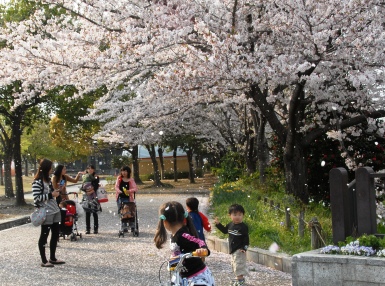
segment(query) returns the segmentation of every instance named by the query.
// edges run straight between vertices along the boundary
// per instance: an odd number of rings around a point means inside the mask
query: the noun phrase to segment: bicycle
[[[209,254],[207,250],[203,253],[199,255],[196,251],[183,254],[178,255],[180,256],[173,257],[173,258],[162,263],[159,270],[159,281],[161,286],[187,286],[194,285],[186,279],[188,278],[183,278],[179,275],[184,266],[183,265],[184,260],[191,257],[205,257]],[[161,278],[161,271],[162,267],[166,262],[167,264],[167,268],[169,272],[169,281],[164,283],[162,283]],[[199,284],[203,286],[205,285]]]

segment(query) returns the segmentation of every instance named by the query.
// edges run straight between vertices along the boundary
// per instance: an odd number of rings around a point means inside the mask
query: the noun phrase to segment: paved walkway
[[[85,217],[79,218],[78,227],[83,234],[83,239],[77,241],[61,240],[57,252],[57,257],[66,261],[66,265],[61,265],[50,268],[41,268],[37,245],[40,229],[28,224],[0,231],[0,285],[128,285],[132,286],[161,285],[167,281],[168,275],[165,265],[161,268],[162,263],[169,257],[168,244],[161,250],[156,249],[153,243],[153,238],[158,220],[158,207],[165,201],[176,200],[184,204],[186,198],[192,195],[165,195],[143,194],[137,196],[137,201],[140,237],[127,236],[119,238],[118,233],[120,222],[117,212],[117,208],[112,195],[109,202],[102,204],[103,212],[99,214],[100,223],[99,234],[84,235]],[[291,275],[250,262],[248,264],[250,271],[247,285],[291,285]],[[217,286],[228,285],[233,276],[230,265],[230,255],[212,251],[211,256],[205,260],[214,274]],[[198,197],[203,207],[207,205],[208,197],[203,195]]]

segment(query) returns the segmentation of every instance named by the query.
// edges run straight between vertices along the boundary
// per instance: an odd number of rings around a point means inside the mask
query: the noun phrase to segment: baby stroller
[[[82,238],[82,234],[78,232],[77,225],[78,218],[78,214],[76,206],[76,202],[73,200],[66,200],[62,203],[66,206],[62,208],[61,209],[61,217],[60,232],[59,237],[61,237],[64,239],[68,236],[69,236],[71,241],[76,241],[78,237]],[[73,194],[77,197],[78,193],[72,192],[68,194]]]
[[[121,223],[119,233],[119,237],[123,236],[124,238],[124,233],[126,233],[130,230],[134,237],[140,236],[139,235],[139,229],[138,224],[137,209],[136,204],[135,202],[131,202],[129,201],[129,197],[125,198],[124,197],[119,199],[121,200],[119,210]],[[135,199],[135,195],[134,193],[134,197]]]

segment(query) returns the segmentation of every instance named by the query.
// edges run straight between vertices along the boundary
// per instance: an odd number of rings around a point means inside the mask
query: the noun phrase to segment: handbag
[[[37,227],[43,224],[46,218],[46,216],[47,210],[45,206],[43,206],[39,208],[36,208],[34,212],[30,215],[30,219],[32,224]]]
[[[97,197],[99,202],[101,203],[108,202],[108,195],[104,187],[102,187],[102,186],[98,188],[96,194],[97,192]]]
[[[84,210],[81,204],[77,201],[75,201],[76,207],[76,212],[79,218],[83,216],[84,214]]]

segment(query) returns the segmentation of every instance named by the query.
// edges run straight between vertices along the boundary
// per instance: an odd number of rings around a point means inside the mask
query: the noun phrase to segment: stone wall
[[[342,255],[319,254],[319,249],[307,252],[297,254],[292,257],[292,286],[317,286],[336,285],[351,286],[385,286],[385,258]]]
[[[274,269],[288,273],[291,273],[292,269],[291,268],[291,256],[281,253],[273,253],[263,249],[253,247],[248,249],[247,254],[247,259],[256,263],[270,267]],[[219,251],[217,252],[229,253],[229,244],[227,239],[221,239],[217,237],[213,236],[207,236],[206,241],[209,249]]]

